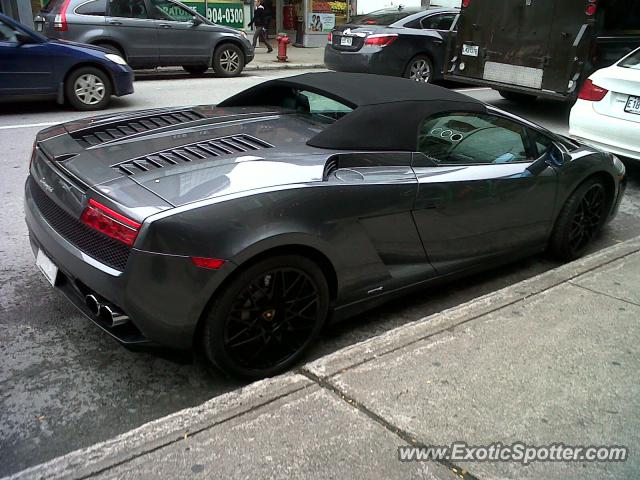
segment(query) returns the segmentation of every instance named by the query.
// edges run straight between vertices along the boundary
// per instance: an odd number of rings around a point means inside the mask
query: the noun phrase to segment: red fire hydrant
[[[286,33],[280,33],[277,37],[278,47],[278,51],[277,60],[280,62],[287,62],[287,44],[291,43],[289,38]]]

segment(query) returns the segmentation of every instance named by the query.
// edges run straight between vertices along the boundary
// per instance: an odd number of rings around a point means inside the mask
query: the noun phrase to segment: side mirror
[[[203,23],[202,19],[201,18],[197,16],[193,16],[191,21],[192,25],[193,26],[197,26]]]
[[[22,46],[20,45],[35,43],[34,39],[30,36],[24,33],[20,32],[15,32],[15,37],[17,41],[18,46]]]
[[[554,145],[546,154],[542,156],[530,165],[527,169],[531,174],[536,175],[545,170],[548,166],[555,167],[562,167],[570,158],[570,156],[562,151]]]

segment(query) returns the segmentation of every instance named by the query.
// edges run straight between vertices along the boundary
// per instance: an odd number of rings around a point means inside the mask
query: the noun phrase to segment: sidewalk
[[[309,363],[293,373],[255,383],[191,409],[184,410],[97,445],[70,454],[17,474],[12,478],[397,478],[446,479],[462,478],[609,479],[638,478],[640,470],[640,354],[640,237],[460,306],[414,322]],[[456,441],[477,445],[525,443],[531,445],[616,445],[629,447],[629,459],[623,463],[539,462],[524,466],[517,463],[479,462],[399,462],[398,445],[446,445]]]
[[[277,43],[275,39],[271,37],[270,41],[273,48],[273,52],[267,54],[267,49],[263,46],[259,46],[255,51],[255,57],[249,64],[245,66],[244,72],[253,72],[263,70],[300,69],[306,69],[325,68],[324,61],[324,48],[300,48],[288,45],[287,50],[288,62],[277,62]],[[137,80],[142,79],[151,79],[157,77],[176,76],[183,77],[192,77],[180,67],[159,67],[154,69],[135,70],[135,75]],[[213,70],[208,70],[207,75],[213,75]]]

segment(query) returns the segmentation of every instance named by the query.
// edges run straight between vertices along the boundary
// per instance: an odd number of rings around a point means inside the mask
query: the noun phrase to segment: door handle
[[[111,25],[122,25],[122,22],[120,21],[109,21],[108,23]]]
[[[172,25],[167,24],[159,24],[159,27],[167,29],[172,27],[170,26]]]

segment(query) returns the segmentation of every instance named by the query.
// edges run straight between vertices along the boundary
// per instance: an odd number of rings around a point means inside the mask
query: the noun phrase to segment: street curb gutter
[[[291,373],[253,383],[236,391],[219,396],[199,406],[183,410],[156,420],[106,441],[75,451],[42,464],[24,470],[6,478],[14,480],[30,478],[53,479],[77,479],[84,478],[121,464],[219,424],[276,401],[317,383],[314,378],[333,385],[330,378],[349,369],[447,330],[451,331],[463,324],[552,288],[622,258],[640,251],[640,237],[636,237],[574,262],[570,263],[458,306],[404,325],[381,335],[342,349],[302,366],[299,371],[303,374]]]

